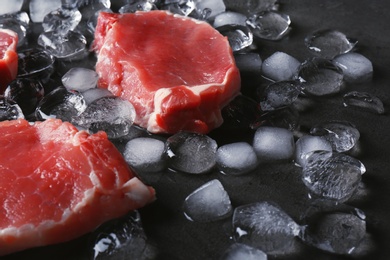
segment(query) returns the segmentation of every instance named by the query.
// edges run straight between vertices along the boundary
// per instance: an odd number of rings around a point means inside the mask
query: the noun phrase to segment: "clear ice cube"
[[[298,97],[301,93],[302,90],[300,82],[296,81],[277,81],[279,82],[272,83],[266,87],[264,91],[262,101],[259,103],[263,111],[270,111],[291,105]]]
[[[30,0],[29,3],[30,19],[35,23],[42,23],[44,19],[45,16],[52,11],[53,11],[61,7],[62,3],[61,0],[49,0],[51,1],[43,0]]]
[[[228,194],[224,188],[219,180],[215,179],[206,183],[197,189],[187,196],[184,202],[183,207],[184,213],[187,218],[192,221],[199,222],[210,222],[215,221],[226,218],[231,215],[232,211],[232,207],[230,199]]]
[[[215,16],[213,23],[213,27],[217,28],[218,27],[226,25],[237,25],[246,26],[246,21],[247,17],[244,15],[240,13],[230,11],[226,11]]]
[[[10,120],[23,119],[24,119],[24,115],[21,109],[17,103],[11,99],[8,98],[1,95],[0,96],[0,121]]]
[[[270,79],[274,81],[281,81],[290,80],[297,75],[298,69],[301,63],[297,59],[290,55],[286,53],[282,52],[275,52],[265,60],[262,64],[262,73],[264,77]]]
[[[259,13],[266,11],[272,11],[270,10],[277,11],[279,8],[279,1],[277,0],[248,0],[244,1],[230,0],[224,0],[227,9],[236,11],[244,14],[247,15]]]
[[[70,90],[75,90],[81,92],[85,91],[89,89],[97,87],[98,75],[94,70],[78,67],[74,67],[69,70],[61,79],[62,82],[65,87]]]
[[[265,253],[275,255],[284,253],[293,247],[295,237],[300,234],[301,228],[297,223],[278,206],[270,202],[255,202],[257,203],[248,204],[237,207],[234,211],[233,216],[233,228],[235,241],[241,243],[257,248],[265,252]]]
[[[109,90],[101,88],[92,88],[80,93],[82,94],[87,105],[91,104],[94,101],[103,97],[112,97],[114,96]]]
[[[293,135],[291,131],[287,129],[277,127],[261,126],[256,131],[253,140],[253,147],[256,153],[260,163],[273,161],[280,160],[288,160],[292,158],[294,152],[295,146],[294,139]]]
[[[279,109],[270,111],[266,111],[261,117],[262,120],[261,125],[265,126],[269,126],[282,128],[287,129],[293,132],[298,131],[299,131],[300,127],[300,120],[299,113],[295,110],[289,107]]]
[[[166,163],[165,142],[154,138],[148,137],[139,137],[131,140],[127,143],[123,152],[123,156],[126,161],[130,166],[138,171],[145,172],[158,172],[162,170],[166,167]]]
[[[243,50],[248,47],[252,45],[253,41],[253,35],[249,28],[247,26],[235,25],[226,25],[216,28],[222,35],[226,36],[233,51],[234,52],[242,51]]]
[[[169,157],[169,167],[175,170],[192,174],[200,174],[208,172],[216,165],[216,157],[217,145],[216,141],[209,137],[210,136],[195,133],[185,132],[180,132],[174,135],[173,135],[167,139],[167,153]]]
[[[352,107],[357,108],[373,113],[380,114],[384,114],[385,111],[383,103],[378,97],[372,94],[366,92],[353,91],[346,93],[343,97],[343,105],[346,107]]]
[[[352,123],[345,121],[332,121],[328,122],[324,122],[316,125],[311,128],[310,133],[314,135],[322,136],[331,143],[333,150],[337,152],[345,152],[351,150],[356,144],[360,137],[360,134],[358,130]]]
[[[342,70],[338,67],[333,64],[330,60],[319,58],[313,58],[307,60],[303,62],[299,68],[298,73],[298,78],[302,83],[303,88],[305,93],[315,96],[322,96],[334,94],[339,93],[344,83]]]
[[[289,33],[291,21],[289,16],[276,11],[264,11],[266,12],[257,13],[251,16],[247,20],[247,25],[252,29],[253,35],[259,38],[263,39],[276,41],[281,39]]]
[[[161,8],[164,10],[167,10],[171,12],[172,13],[181,15],[186,16],[188,16],[194,12],[195,12],[196,8],[195,1],[193,0],[173,0],[169,1],[164,1],[164,2]]]
[[[312,152],[317,151],[327,151],[331,152],[332,150],[332,146],[330,142],[325,139],[326,138],[319,136],[305,135],[301,137],[296,141],[295,159],[295,163],[303,167],[306,165],[308,158]]]
[[[54,70],[54,66],[55,58],[45,50],[35,48],[33,49],[29,49],[18,52],[18,77],[29,78],[36,78],[43,82],[47,82],[52,74]]]
[[[149,0],[143,0],[141,1],[136,1],[125,5],[121,7],[118,11],[120,13],[134,13],[137,11],[146,11],[157,10],[157,9],[156,5]]]
[[[357,41],[352,40],[348,38],[345,34],[339,31],[326,29],[327,30],[320,30],[313,33],[309,35],[305,38],[305,43],[309,50],[321,57],[328,59],[332,59],[336,56],[340,54],[346,53],[350,51],[354,48],[357,43]]]
[[[77,26],[81,20],[82,16],[79,10],[75,9],[72,9],[60,8],[53,11],[52,11],[45,16],[42,25],[43,29],[45,32],[50,31],[54,31],[60,34],[66,34],[69,30],[73,31]]]
[[[334,64],[342,69],[344,76],[345,81],[351,83],[363,83],[371,80],[373,75],[373,66],[371,61],[361,54],[353,52],[348,53],[339,55],[334,58],[333,61]]]
[[[216,159],[217,166],[223,174],[232,175],[239,175],[247,173],[255,169],[258,164],[257,156],[255,151],[251,145],[245,142],[237,142],[220,146],[217,150]]]
[[[353,160],[345,159],[341,158],[349,156],[347,155],[334,153],[327,151],[315,151],[309,155],[305,166],[302,173],[302,179],[304,183],[312,193],[320,197],[335,200],[341,202],[345,201],[352,197],[356,191],[361,180],[362,171],[360,167],[356,165]]]
[[[6,1],[2,1],[1,4],[0,15],[7,14],[15,13],[20,11],[23,5],[24,0],[14,0],[10,1],[8,0]]]
[[[267,255],[262,251],[258,249],[244,244],[238,243],[234,243],[226,250],[221,258],[221,260],[267,260]]]
[[[207,12],[207,18],[213,18],[217,15],[226,11],[226,7],[224,1],[222,0],[195,0],[195,7],[198,13],[203,14]]]
[[[16,12],[18,13],[13,13],[1,15],[0,18],[0,28],[3,29],[8,29],[13,31],[17,33],[18,35],[18,47],[22,46],[26,41],[27,30],[29,29],[29,25],[30,19],[27,13],[25,12]]]

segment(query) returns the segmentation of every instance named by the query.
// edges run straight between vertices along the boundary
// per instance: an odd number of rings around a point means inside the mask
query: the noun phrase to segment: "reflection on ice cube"
[[[221,259],[222,260],[267,260],[267,255],[262,251],[258,249],[244,244],[238,243],[234,243],[226,250]]]
[[[372,94],[366,92],[353,91],[346,93],[343,97],[343,104],[345,107],[349,107],[358,108],[372,113],[379,114],[384,114],[385,111],[383,103],[378,97]]]
[[[266,12],[257,13],[249,17],[247,21],[247,25],[252,29],[253,35],[262,39],[271,40],[277,41],[281,39],[290,32],[290,25],[291,21],[289,16],[276,11],[264,11]]]

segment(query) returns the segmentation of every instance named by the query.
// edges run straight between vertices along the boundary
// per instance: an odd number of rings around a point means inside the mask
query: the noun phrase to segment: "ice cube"
[[[93,70],[85,68],[77,67],[75,67],[71,69],[61,78],[63,84],[67,89],[71,90],[75,90],[81,92],[85,91],[89,89],[94,88],[97,86],[98,77],[99,77],[97,73]]]
[[[332,145],[325,138],[320,136],[305,135],[301,137],[296,141],[295,159],[295,163],[296,163],[302,167],[305,167],[309,155],[314,151],[327,151],[331,152],[332,150]]]
[[[253,35],[251,31],[247,26],[235,25],[225,25],[223,26],[215,28],[224,36],[226,36],[233,51],[234,52],[236,52],[241,51],[248,47],[252,45],[253,41]]]
[[[44,17],[42,25],[43,29],[45,32],[50,31],[54,31],[60,34],[65,34],[70,30],[74,30],[81,20],[82,16],[78,9],[73,9],[59,8],[49,13]]]
[[[304,183],[313,194],[325,198],[343,202],[349,199],[356,191],[361,179],[362,171],[360,167],[356,165],[354,161],[346,159],[340,158],[340,156],[346,157],[348,155],[341,155],[327,151],[315,151],[308,156],[306,165],[303,169],[302,178]]]
[[[217,28],[218,27],[226,25],[237,25],[246,26],[246,22],[247,18],[246,16],[240,13],[228,11],[219,14],[214,18],[213,27]]]
[[[278,81],[267,86],[263,94],[263,98],[260,104],[263,111],[270,111],[291,105],[298,97],[301,92],[302,88],[300,82],[296,81]]]
[[[226,11],[226,7],[223,0],[195,0],[195,6],[198,13],[203,14],[206,12],[208,13],[207,18],[213,18],[217,15]]]
[[[346,53],[350,51],[354,48],[357,43],[357,41],[352,40],[348,38],[345,34],[339,31],[326,29],[327,30],[320,30],[313,33],[309,35],[305,38],[305,43],[308,48],[314,53],[324,58],[328,59],[332,59],[336,56],[340,54]]]
[[[18,42],[17,47],[22,46],[26,41],[27,30],[29,29],[29,25],[30,19],[27,13],[25,12],[16,12],[18,13],[14,13],[4,14],[0,16],[0,28],[12,30],[18,34]]]
[[[281,39],[289,33],[291,21],[289,16],[275,11],[264,11],[266,12],[257,13],[251,16],[247,20],[247,25],[252,29],[253,35],[259,38],[268,40],[272,40],[276,41]]]
[[[298,70],[298,78],[302,83],[304,90],[304,92],[310,95],[319,96],[329,95],[339,93],[344,83],[342,70],[338,67],[333,64],[330,60],[319,58],[313,58],[309,59],[302,63]]]
[[[262,251],[258,249],[244,244],[238,243],[234,243],[226,250],[221,259],[222,260],[267,260],[267,255]]]
[[[241,73],[252,73],[256,74],[260,73],[262,64],[262,60],[259,54],[257,53],[245,52],[247,53],[239,53],[234,55],[235,60],[236,64],[239,69]]]
[[[348,52],[350,53],[342,54],[337,56],[333,59],[333,63],[342,69],[344,76],[345,81],[351,83],[359,83],[366,82],[372,79],[373,73],[373,66],[371,61],[364,56],[358,53],[352,52]]]
[[[244,1],[230,0],[224,0],[227,9],[236,11],[240,13],[242,13],[246,15],[258,13],[266,11],[274,10],[275,11],[279,9],[279,1],[277,0],[248,0]]]
[[[183,207],[185,216],[191,221],[202,222],[210,222],[215,221],[226,218],[231,215],[232,211],[232,207],[229,196],[219,180],[215,179],[206,183],[194,191],[186,197]]]
[[[384,114],[385,111],[383,103],[378,97],[372,94],[366,92],[352,91],[347,93],[343,96],[343,105],[346,107],[352,107],[359,108],[366,111],[373,113],[380,114]]]
[[[14,0],[10,1],[2,1],[1,4],[0,15],[13,13],[18,12],[21,10],[24,0]]]
[[[255,169],[258,164],[256,153],[251,145],[245,142],[237,142],[228,144],[222,146],[217,149],[216,160],[217,165],[221,172],[225,174],[232,175],[240,175],[251,171]]]
[[[149,0],[143,0],[141,1],[137,1],[129,3],[121,7],[118,11],[120,13],[134,13],[137,11],[146,11],[157,10],[157,9],[156,5]]]
[[[30,16],[31,20],[35,23],[39,23],[43,22],[45,16],[52,11],[53,11],[61,7],[62,3],[61,0],[53,0],[49,1],[45,0],[30,0],[29,3]]]
[[[283,81],[292,79],[297,73],[299,67],[301,63],[295,58],[287,53],[281,52],[276,52],[262,62],[262,72],[263,76],[274,81]]]
[[[290,250],[294,244],[294,238],[300,234],[301,228],[294,220],[275,204],[270,202],[255,202],[257,203],[248,204],[237,207],[234,211],[233,216],[233,222],[234,238],[236,242],[242,243],[259,249],[268,254],[277,255]]]
[[[33,49],[29,49],[18,52],[18,77],[29,78],[34,78],[38,79],[44,83],[48,81],[54,70],[54,66],[55,58],[45,50],[35,48]]]
[[[168,1],[164,1],[164,2],[161,7],[163,10],[167,10],[171,12],[172,13],[181,15],[186,16],[188,16],[194,12],[196,13],[196,8],[195,1],[193,0],[172,0]]]
[[[288,160],[292,158],[295,149],[294,138],[292,132],[286,129],[277,127],[262,126],[257,129],[254,136],[253,142],[253,146],[256,153],[259,159],[260,163],[264,162],[268,162],[278,160]]]
[[[14,101],[8,98],[1,95],[0,96],[0,121],[10,120],[23,119],[24,119],[24,115],[21,109],[18,104]]]
[[[216,157],[217,145],[216,141],[206,135],[187,132],[180,132],[174,135],[173,135],[167,139],[167,153],[169,157],[169,167],[175,170],[192,174],[199,174],[208,172],[216,165]]]
[[[345,121],[332,121],[328,122],[325,122],[318,124],[311,128],[310,133],[313,135],[317,135],[322,136],[331,143],[333,150],[337,152],[345,152],[351,150],[356,144],[360,137],[360,133],[359,132],[354,125],[349,122]]]
[[[288,107],[285,108],[277,109],[278,110],[269,111],[265,113],[261,116],[262,121],[261,125],[264,126],[269,126],[282,128],[287,129],[293,132],[298,131],[299,131],[300,127],[299,120],[299,116],[298,112]]]
[[[114,96],[109,90],[101,88],[91,88],[81,93],[87,105],[91,104],[94,101],[99,99],[103,97],[112,97]]]
[[[123,154],[124,158],[129,165],[133,168],[139,171],[144,172],[158,172],[164,169],[166,165],[166,161],[165,144],[163,141],[153,138],[149,137],[141,137],[130,140],[126,145]]]

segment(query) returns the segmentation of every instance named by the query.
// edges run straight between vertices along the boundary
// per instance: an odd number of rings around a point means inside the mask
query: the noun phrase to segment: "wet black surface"
[[[301,114],[301,124],[306,128],[326,120],[347,120],[356,125],[361,134],[361,151],[357,157],[365,164],[367,171],[362,178],[366,193],[351,200],[347,203],[357,207],[365,212],[367,219],[367,231],[372,235],[374,247],[368,255],[357,259],[390,259],[390,123],[389,111],[390,99],[390,18],[390,2],[384,0],[376,1],[354,0],[298,0],[281,0],[281,12],[290,15],[292,22],[292,30],[288,37],[278,42],[257,41],[259,52],[263,60],[276,51],[283,51],[302,61],[312,55],[304,46],[304,37],[317,29],[335,29],[343,32],[349,37],[358,39],[357,51],[371,60],[374,66],[374,77],[370,83],[348,85],[347,90],[365,91],[376,95],[385,103],[385,115],[378,115],[363,111],[343,107],[341,95],[316,100],[316,105],[309,111]],[[196,223],[188,221],[183,215],[181,207],[186,196],[205,182],[218,177],[230,196],[234,207],[253,202],[266,200],[275,202],[300,224],[300,216],[309,203],[307,192],[300,179],[300,170],[291,163],[262,165],[253,173],[239,177],[223,176],[216,172],[203,175],[187,175],[180,173],[165,172],[142,177],[156,188],[157,200],[140,211],[147,235],[160,251],[160,259],[218,259],[231,243],[229,220],[220,221],[213,223]],[[68,243],[41,248],[31,249],[1,259],[88,259],[88,235]],[[331,255],[298,243],[299,249],[297,254],[277,258],[284,259],[351,259],[347,257]],[[251,131],[233,132],[219,130],[211,134],[219,144],[240,140],[251,140]],[[256,84],[261,84],[261,79],[245,76],[243,80],[243,92],[251,93]]]

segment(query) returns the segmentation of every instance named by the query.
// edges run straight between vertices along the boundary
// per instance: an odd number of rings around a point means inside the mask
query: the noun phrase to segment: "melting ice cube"
[[[266,12],[257,13],[249,17],[247,21],[247,25],[252,29],[253,35],[262,39],[270,40],[274,40],[274,41],[282,39],[290,30],[290,25],[291,21],[289,16],[275,11],[264,11]]]
[[[223,0],[194,0],[196,8],[199,14],[200,13],[204,13],[206,9],[207,11],[208,12],[209,12],[208,18],[212,18],[226,10],[226,7]]]
[[[0,95],[0,121],[20,119],[24,119],[24,115],[21,109],[18,104],[14,101],[6,97]]]
[[[229,196],[222,185],[220,181],[215,179],[206,183],[194,191],[186,198],[183,206],[185,215],[189,219],[193,221],[202,222],[207,222],[219,220],[228,217],[232,211],[232,207]]]
[[[373,66],[371,61],[364,56],[358,53],[352,52],[348,52],[350,53],[342,54],[337,56],[333,59],[333,63],[342,69],[344,76],[345,82],[356,83],[360,83],[370,81],[373,75]]]
[[[305,167],[309,155],[314,151],[332,151],[332,147],[330,143],[324,138],[320,136],[317,136],[305,135],[301,137],[296,141],[295,160],[295,162],[299,165],[303,167]]]
[[[186,16],[188,16],[195,11],[196,8],[194,0],[170,0],[168,1],[164,1],[161,8],[164,10],[168,10],[169,11],[172,13],[181,15]]]
[[[44,17],[42,25],[44,31],[56,31],[57,33],[64,34],[68,32],[70,30],[74,30],[81,20],[82,16],[80,12],[76,9],[72,9],[60,8],[49,13]]]
[[[283,52],[276,52],[263,61],[262,68],[262,72],[263,76],[270,79],[274,81],[280,81],[289,80],[296,76],[299,67],[301,63],[295,58],[292,56]]]
[[[121,7],[118,11],[120,13],[134,13],[137,11],[148,11],[155,10],[157,9],[156,5],[149,0],[143,0],[141,1],[137,1],[129,3]]]
[[[218,167],[222,173],[230,175],[240,175],[251,171],[255,169],[258,164],[257,156],[252,146],[247,143],[243,142],[238,142],[236,143],[232,143],[224,145],[218,148],[216,156],[217,156],[216,161]]]
[[[39,49],[33,48],[35,49],[29,49],[22,51],[18,52],[18,77],[34,78],[38,78],[41,82],[47,82],[54,70],[54,66],[55,58],[45,50]]]
[[[246,26],[246,21],[247,17],[244,15],[240,13],[228,11],[226,12],[224,12],[217,15],[214,19],[213,25],[215,28],[226,25],[237,25]]]
[[[385,112],[383,102],[376,96],[366,92],[353,91],[346,93],[343,97],[343,105],[346,107],[353,107],[362,109],[366,111],[378,114],[382,114]]]
[[[114,96],[109,90],[101,88],[91,88],[81,93],[87,105],[91,104],[94,101],[99,99],[103,97],[112,97]]]
[[[222,35],[226,36],[233,51],[236,52],[240,51],[250,46],[253,42],[253,37],[252,33],[247,26],[235,25],[226,25],[216,28]]]
[[[267,255],[262,251],[258,249],[244,244],[238,243],[234,243],[226,250],[221,259],[222,260],[267,260]]]
[[[92,88],[96,88],[98,79],[98,74],[93,70],[85,68],[78,67],[74,67],[69,70],[61,79],[63,84],[67,89],[72,90],[76,90],[80,92],[82,92]]]
[[[279,9],[279,1],[277,0],[248,0],[244,1],[230,0],[224,0],[224,1],[226,5],[227,9],[236,11],[242,13],[246,15],[258,13],[266,11],[274,10],[275,11]]]
[[[301,86],[300,82],[296,81],[278,81],[267,86],[263,94],[263,99],[260,103],[261,107],[263,111],[270,111],[291,105],[298,97],[301,92]]]
[[[16,13],[12,13],[4,14],[0,16],[0,28],[12,30],[18,34],[18,42],[17,47],[22,46],[26,41],[27,30],[29,29],[29,25],[30,19],[27,13],[25,12],[18,12]]]

